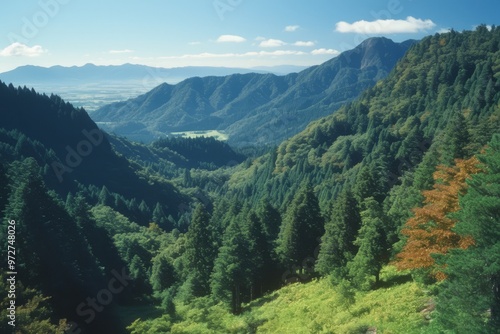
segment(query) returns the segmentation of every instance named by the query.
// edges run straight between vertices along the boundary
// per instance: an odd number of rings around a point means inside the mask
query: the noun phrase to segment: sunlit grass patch
[[[198,131],[192,131],[176,132],[170,133],[175,136],[180,136],[184,138],[190,138],[209,137],[213,137],[218,140],[223,141],[224,141],[228,140],[229,136],[228,135],[217,130],[202,130]]]
[[[333,286],[327,277],[304,284],[298,283],[286,286],[264,297],[243,305],[243,313],[237,316],[231,314],[228,307],[221,303],[215,304],[208,298],[199,298],[188,304],[177,303],[177,318],[169,333],[233,333],[237,334],[258,333],[285,333],[289,334],[318,333],[364,334],[370,329],[376,329],[378,334],[417,333],[426,325],[426,321],[420,312],[430,299],[414,281],[408,281],[408,275],[397,272],[395,268],[388,266],[381,272],[382,285],[378,289],[367,292],[356,292],[353,304],[347,304],[338,286]],[[136,324],[137,331],[132,333],[140,333],[139,328],[144,332],[153,333],[155,328],[165,328],[171,319],[165,316],[164,318],[155,319]]]

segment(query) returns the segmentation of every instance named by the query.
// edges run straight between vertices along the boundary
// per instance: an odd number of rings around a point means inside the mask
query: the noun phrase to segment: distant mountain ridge
[[[140,80],[149,81],[155,79],[158,83],[167,82],[174,84],[187,78],[197,76],[223,76],[236,73],[250,73],[259,72],[263,73],[272,72],[272,68],[264,70],[223,67],[201,67],[195,66],[168,68],[154,67],[127,63],[122,65],[109,65],[105,66],[88,63],[82,66],[75,66],[67,67],[58,65],[49,67],[43,67],[30,65],[22,66],[10,71],[0,73],[0,77],[4,82],[11,83],[15,85],[46,84],[56,84],[62,81],[71,83],[86,84],[103,81],[107,82],[112,81],[135,81]]]
[[[57,94],[78,107],[83,107],[90,112],[110,103],[120,101],[143,94],[164,82],[175,84],[190,77],[201,76],[224,76],[237,73],[268,73],[273,71],[272,67],[264,70],[240,68],[220,67],[201,67],[195,66],[170,68],[152,67],[143,65],[129,64],[102,66],[89,63],[82,66],[73,66],[69,67],[61,66],[43,67],[30,65],[22,66],[10,71],[0,73],[0,80],[21,87],[25,86],[47,94]],[[293,68],[284,68],[278,67],[276,73],[293,70]]]
[[[223,77],[189,78],[175,85],[163,84],[149,92],[136,98],[104,106],[90,116],[108,130],[133,139],[147,140],[169,132],[217,129],[228,133],[230,142],[237,145],[260,144],[276,144],[302,130],[311,121],[331,113],[341,105],[354,99],[362,92],[387,75],[397,62],[415,42],[411,40],[400,43],[396,43],[386,38],[370,38],[354,48],[320,65],[308,68],[300,72],[281,76],[270,74],[235,74]]]

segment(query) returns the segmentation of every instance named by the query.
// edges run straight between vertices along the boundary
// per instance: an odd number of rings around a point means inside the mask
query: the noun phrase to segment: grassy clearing
[[[170,133],[175,136],[180,136],[184,138],[190,138],[209,137],[213,137],[218,140],[223,141],[227,141],[229,137],[228,135],[217,130],[206,130],[202,131],[192,131],[176,132]]]
[[[243,334],[252,333],[318,333],[365,334],[369,328],[377,328],[377,334],[420,333],[426,323],[421,312],[430,299],[415,282],[398,283],[405,278],[392,267],[385,267],[381,277],[386,283],[384,287],[368,292],[357,292],[354,304],[348,305],[336,287],[332,286],[328,279],[322,279],[305,284],[293,284],[244,306],[244,312],[238,316],[234,316],[229,313],[227,307],[221,304],[213,305],[208,298],[201,298],[187,305],[177,305],[178,320],[173,321],[168,316],[135,323],[133,333],[152,333],[159,328],[170,328],[170,333],[239,333]]]
[[[364,293],[358,292],[352,305],[346,305],[343,296],[325,279],[307,284],[297,284],[286,287],[277,292],[277,298],[252,311],[255,318],[266,321],[258,328],[257,333],[366,333],[369,328],[376,328],[378,333],[418,333],[425,323],[424,319],[420,312],[429,299],[413,281]],[[387,268],[383,275],[387,279],[393,280],[395,272],[392,268]]]

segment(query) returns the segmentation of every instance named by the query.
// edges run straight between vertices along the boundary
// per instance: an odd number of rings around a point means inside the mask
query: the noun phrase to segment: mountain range
[[[91,117],[105,129],[135,140],[149,141],[173,132],[190,131],[218,130],[226,133],[231,144],[241,146],[255,144],[276,144],[304,129],[309,122],[329,114],[346,102],[352,101],[362,92],[387,75],[415,41],[409,40],[398,44],[387,38],[369,38],[352,50],[347,51],[320,65],[311,67],[297,73],[292,73],[282,76],[258,73],[236,74],[220,77],[213,76],[189,78],[175,85],[164,83],[147,93],[126,101],[109,104],[92,113]]]
[[[187,78],[195,76],[222,76],[236,73],[273,72],[273,67],[261,70],[255,69],[234,68],[226,67],[204,67],[192,66],[172,68],[164,68],[133,64],[113,65],[102,66],[89,63],[82,66],[73,66],[69,67],[61,66],[44,67],[29,65],[19,67],[13,70],[1,73],[0,77],[3,81],[21,85],[38,84],[56,84],[60,85],[69,84],[76,84],[83,85],[100,82],[147,81],[155,80],[160,82],[177,83]],[[282,73],[282,71],[287,71],[288,67],[281,70],[278,68],[276,73]]]
[[[138,96],[165,82],[173,84],[194,76],[224,76],[237,73],[266,73],[285,74],[303,69],[306,67],[292,66],[283,66],[258,69],[233,68],[225,67],[208,67],[194,66],[171,68],[162,68],[131,64],[100,66],[89,63],[85,65],[67,67],[61,66],[43,67],[30,65],[22,66],[10,71],[0,73],[0,80],[8,83],[12,83],[16,86],[26,86],[48,94],[54,93],[59,95],[76,106],[86,107],[87,111],[92,111],[106,104]]]

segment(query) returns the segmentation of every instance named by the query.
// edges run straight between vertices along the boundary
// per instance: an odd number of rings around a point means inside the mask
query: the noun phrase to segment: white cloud
[[[320,48],[321,49],[316,49],[312,51],[311,52],[312,55],[335,55],[335,56],[340,54],[341,53],[337,50],[332,49]]]
[[[217,38],[219,39],[215,40],[219,43],[231,42],[232,43],[238,43],[245,42],[246,40],[246,39],[240,36],[234,35],[222,35]]]
[[[187,66],[215,66],[232,67],[251,68],[259,66],[274,66],[286,64],[302,66],[310,66],[317,65],[328,59],[333,58],[336,54],[313,55],[310,50],[298,49],[290,45],[290,49],[286,48],[272,49],[255,49],[247,51],[221,52],[209,52],[199,53],[195,52],[183,54],[166,54],[161,57],[156,56],[140,57],[130,57],[135,63],[140,64],[157,67],[164,67],[169,68]]]
[[[273,51],[253,51],[242,53],[211,53],[207,52],[198,54],[187,54],[179,56],[169,56],[159,57],[159,59],[184,59],[215,58],[223,58],[246,57],[250,57],[281,56],[298,56],[307,55],[308,53],[302,51],[288,50],[277,50]]]
[[[136,52],[134,50],[126,49],[122,50],[110,50],[109,53],[112,54],[123,54]]]
[[[298,41],[294,43],[295,46],[308,47],[314,46],[315,44],[315,42],[311,41]]]
[[[437,25],[429,19],[425,20],[415,18],[409,15],[405,20],[396,20],[392,19],[371,21],[367,21],[363,20],[352,23],[348,23],[344,21],[341,21],[336,24],[336,31],[343,33],[379,34],[383,33],[387,34],[404,33],[415,33],[433,28]]]
[[[284,30],[286,32],[294,32],[300,28],[300,26],[298,25],[288,25],[290,26],[286,26]]]
[[[0,51],[0,56],[7,57],[17,56],[36,57],[48,52],[39,45],[36,45],[32,47],[26,45],[18,42],[15,42]]]
[[[267,39],[269,40],[264,40],[258,45],[261,47],[271,48],[276,47],[280,47],[286,45],[287,43],[281,40],[273,39]]]

